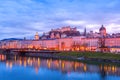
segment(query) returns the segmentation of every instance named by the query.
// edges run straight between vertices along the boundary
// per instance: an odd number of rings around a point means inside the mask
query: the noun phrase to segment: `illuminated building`
[[[39,40],[39,35],[37,31],[35,35],[35,40]]]
[[[42,35],[42,38],[39,38],[38,31],[35,35],[35,40],[14,40],[0,41],[0,48],[7,48],[5,49],[11,48],[9,49],[14,48],[25,48],[34,49],[38,50],[36,49],[52,50],[69,51],[99,51],[100,44],[99,41],[99,37],[100,39],[102,35],[103,37],[104,35],[105,47],[109,49],[110,52],[120,52],[120,38],[107,37],[106,30],[106,28],[102,25],[103,26],[99,29],[100,33],[95,33],[95,34],[91,31],[89,35],[86,32],[86,28],[84,32],[84,33],[86,36],[79,35],[73,34],[70,36],[71,35],[68,35],[72,33],[66,34],[68,33],[62,33],[61,35],[60,30],[61,32],[66,31],[76,31],[76,28],[64,27],[60,29],[52,30],[52,33],[51,31],[49,36],[49,33],[44,33],[44,38]]]

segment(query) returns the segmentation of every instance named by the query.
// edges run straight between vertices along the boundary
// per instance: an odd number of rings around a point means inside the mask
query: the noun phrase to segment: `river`
[[[0,54],[0,80],[120,80],[120,67],[119,65],[107,64],[99,63],[101,64],[96,64],[81,62],[73,61],[61,60],[51,59],[41,58],[29,57],[11,56],[11,57],[9,56]]]

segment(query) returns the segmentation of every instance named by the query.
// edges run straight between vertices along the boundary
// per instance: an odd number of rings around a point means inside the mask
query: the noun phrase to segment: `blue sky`
[[[64,26],[68,26],[77,27],[80,32],[84,32],[83,31],[86,26],[88,32],[89,31],[91,30],[99,32],[98,31],[102,24],[107,28],[107,32],[110,33],[115,33],[120,32],[120,9],[120,0],[0,0],[0,39],[9,38],[13,37],[18,38],[28,37],[29,38],[35,34],[36,32],[40,32],[38,33],[41,34],[50,30],[53,28],[58,28]]]

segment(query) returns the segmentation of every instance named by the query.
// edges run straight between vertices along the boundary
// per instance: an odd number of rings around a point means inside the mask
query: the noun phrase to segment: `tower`
[[[99,28],[100,35],[106,37],[106,28],[102,25],[100,29]]]
[[[60,32],[56,33],[55,38],[59,39],[60,37],[60,33],[58,33]]]
[[[86,27],[84,30],[84,34],[82,35],[86,36]]]
[[[37,31],[35,35],[35,40],[39,40],[39,35]]]
[[[53,31],[50,35],[51,40],[52,39],[55,38],[54,32]]]

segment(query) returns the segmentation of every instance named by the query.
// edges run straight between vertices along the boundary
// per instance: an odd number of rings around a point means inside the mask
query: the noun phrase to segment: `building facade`
[[[69,51],[100,51],[101,48],[105,48],[109,50],[111,52],[118,52],[116,53],[120,52],[120,39],[119,37],[115,38],[117,37],[112,37],[110,38],[105,35],[107,35],[106,28],[102,25],[100,29],[99,28],[99,33],[93,34],[93,33],[92,31],[90,35],[89,35],[90,37],[87,37],[86,30],[85,31],[85,35],[83,36],[67,36],[64,32],[64,35],[59,35],[59,33],[55,34],[58,36],[55,37],[54,33],[51,33],[51,34],[50,38],[44,38],[43,36],[41,40],[38,33],[35,34],[35,39],[33,40],[10,40],[0,41],[0,48],[3,49],[20,48],[18,49],[22,48],[37,49],[52,50]],[[63,31],[76,31],[76,28],[64,27],[60,29],[56,29],[56,30]],[[101,46],[102,43],[104,43],[104,46]],[[91,37],[92,35],[94,37]],[[59,37],[62,36],[64,37]],[[55,31],[54,29],[53,31]],[[103,40],[105,41],[102,41]]]
[[[73,51],[96,51],[98,50],[100,46],[99,45],[99,38],[86,38],[83,36],[75,36],[77,37],[65,38],[56,39],[36,40],[19,40],[5,41],[1,41],[0,44],[0,48],[4,49],[5,47],[5,49],[14,48],[24,48],[39,49],[44,49],[53,50],[68,51],[72,50]],[[105,43],[106,49],[107,47],[110,51],[111,52],[120,52],[120,38],[105,38]]]

